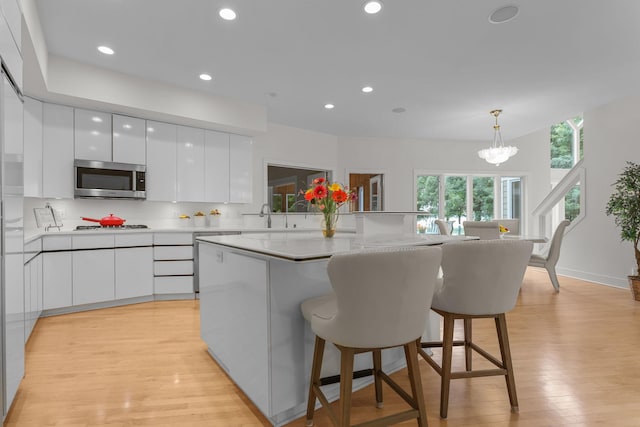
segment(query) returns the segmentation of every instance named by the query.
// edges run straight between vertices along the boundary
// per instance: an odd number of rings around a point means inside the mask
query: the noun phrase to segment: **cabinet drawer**
[[[114,234],[109,234],[107,235],[93,235],[73,236],[72,241],[72,249],[85,249],[108,248],[114,248]]]
[[[115,247],[130,247],[151,246],[153,243],[153,234],[149,233],[139,234],[119,234],[115,235]]]
[[[154,276],[188,275],[193,275],[193,261],[154,261]]]
[[[192,233],[154,233],[154,245],[193,245],[193,237]]]
[[[178,276],[174,277],[154,277],[154,293],[157,294],[192,293],[194,292],[193,285],[193,276]]]
[[[155,246],[154,249],[154,260],[193,260],[193,246]]]
[[[70,236],[44,236],[42,240],[42,247],[44,251],[59,250],[66,250],[71,249],[72,245],[72,240]]]

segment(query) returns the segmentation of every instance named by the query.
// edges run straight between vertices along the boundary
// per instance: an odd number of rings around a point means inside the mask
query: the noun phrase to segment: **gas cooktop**
[[[141,225],[131,224],[129,225],[111,226],[89,225],[80,225],[76,227],[74,231],[91,230],[101,229],[108,230],[123,230],[142,229],[146,229],[150,228],[146,225]]]

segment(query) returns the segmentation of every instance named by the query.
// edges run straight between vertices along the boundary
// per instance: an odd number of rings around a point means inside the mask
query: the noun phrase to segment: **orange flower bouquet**
[[[324,178],[317,178],[313,180],[311,187],[304,192],[304,197],[307,202],[324,215],[322,224],[324,237],[332,237],[334,233],[339,213],[339,208],[345,203],[356,198],[356,193],[338,183],[330,183]]]

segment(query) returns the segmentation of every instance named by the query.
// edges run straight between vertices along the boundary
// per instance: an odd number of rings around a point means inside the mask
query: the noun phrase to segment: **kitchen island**
[[[367,238],[351,233],[338,234],[332,239],[323,238],[319,231],[291,233],[263,233],[240,235],[199,237],[196,241],[199,257],[201,336],[206,343],[210,354],[269,420],[277,427],[304,414],[313,351],[314,335],[300,313],[300,304],[303,300],[330,292],[331,288],[325,269],[329,258],[334,253],[375,247],[435,245],[450,241],[468,239],[463,236],[419,235],[390,235]],[[383,368],[390,373],[405,366],[402,348],[383,351]],[[326,347],[322,376],[338,374],[339,353],[331,346]],[[367,353],[356,357],[355,370],[369,368],[371,358]],[[437,320],[427,327],[426,338],[435,339],[440,331]],[[326,393],[330,400],[338,399],[339,392],[338,383],[328,387]],[[354,381],[354,390],[371,382],[369,377]]]

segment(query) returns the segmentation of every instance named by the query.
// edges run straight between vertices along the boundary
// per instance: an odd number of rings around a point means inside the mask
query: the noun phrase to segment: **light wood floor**
[[[25,376],[5,426],[261,426],[269,424],[212,360],[199,336],[198,301],[148,303],[40,319],[27,346]],[[561,293],[555,294],[545,272],[529,269],[516,309],[507,315],[520,409],[519,414],[510,414],[504,378],[500,377],[453,380],[448,421],[438,419],[439,378],[423,360],[420,364],[430,426],[640,426],[640,302],[634,302],[629,292],[561,277]],[[384,411],[393,412],[403,405],[390,389],[385,389],[385,409],[375,410],[372,387],[368,387],[354,394],[353,423],[368,419]],[[477,321],[474,325],[474,338],[491,349],[497,349],[493,323]],[[330,426],[321,409],[316,416],[316,426]],[[392,375],[404,385],[408,384],[404,370]],[[304,427],[304,419],[298,419],[287,427]]]

